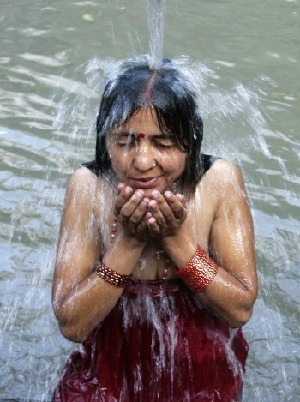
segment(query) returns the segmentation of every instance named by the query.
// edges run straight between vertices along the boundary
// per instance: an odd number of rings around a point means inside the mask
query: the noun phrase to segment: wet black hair
[[[186,154],[186,165],[180,181],[184,190],[193,190],[200,179],[202,172],[201,146],[203,135],[203,124],[198,108],[196,94],[188,78],[169,59],[164,59],[161,70],[150,69],[146,57],[125,62],[120,68],[115,77],[108,80],[105,86],[100,105],[96,128],[97,134],[95,164],[95,173],[99,176],[111,171],[111,164],[106,145],[106,136],[112,129],[125,123],[136,113],[143,108],[151,107],[155,110],[161,132],[173,133],[176,146]]]

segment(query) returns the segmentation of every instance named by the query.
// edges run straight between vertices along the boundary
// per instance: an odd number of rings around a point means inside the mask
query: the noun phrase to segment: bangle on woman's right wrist
[[[123,287],[128,283],[132,282],[131,275],[127,275],[121,274],[113,270],[108,267],[102,262],[96,262],[94,266],[94,271],[99,277],[112,284],[118,287]]]

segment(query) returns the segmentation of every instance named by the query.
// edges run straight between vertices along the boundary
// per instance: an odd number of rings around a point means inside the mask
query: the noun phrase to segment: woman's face
[[[114,129],[107,137],[107,147],[111,160],[112,167],[120,181],[125,183],[135,189],[143,189],[147,195],[154,189],[164,192],[166,189],[170,189],[174,181],[183,173],[185,166],[186,154],[180,150],[175,145],[173,137],[171,133],[162,133],[159,127],[155,111],[151,108],[146,108],[139,111],[126,123]]]

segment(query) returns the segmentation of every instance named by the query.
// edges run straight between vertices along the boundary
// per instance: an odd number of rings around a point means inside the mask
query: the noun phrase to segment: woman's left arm
[[[225,161],[220,161],[211,170],[205,179],[203,191],[216,194],[218,200],[215,204],[214,218],[211,227],[209,239],[209,250],[214,262],[218,265],[217,273],[211,282],[203,292],[199,292],[199,296],[205,303],[209,307],[232,327],[239,327],[243,325],[250,319],[257,294],[258,287],[255,260],[253,223],[247,199],[242,176],[235,166]],[[195,242],[184,229],[184,224],[176,235],[164,238],[164,242],[166,250],[178,267],[183,267],[188,263],[195,253],[196,246]]]

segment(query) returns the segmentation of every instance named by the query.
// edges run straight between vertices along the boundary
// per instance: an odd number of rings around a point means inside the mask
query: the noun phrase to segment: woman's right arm
[[[53,309],[59,324],[60,330],[65,337],[76,342],[83,342],[90,333],[107,315],[115,305],[122,293],[123,289],[113,285],[99,277],[93,270],[94,263],[98,260],[102,244],[99,228],[98,216],[96,204],[98,187],[98,178],[86,168],[80,168],[70,178],[66,194],[60,230],[55,268],[52,291],[52,297]],[[133,237],[125,236],[121,230],[102,259],[106,266],[122,274],[131,274],[145,245]]]

